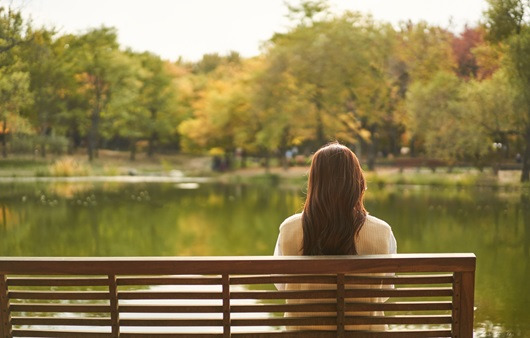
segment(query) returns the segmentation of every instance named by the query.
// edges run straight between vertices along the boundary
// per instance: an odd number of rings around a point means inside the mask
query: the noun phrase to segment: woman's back
[[[355,240],[355,244],[359,255],[388,254],[396,253],[396,241],[394,237],[390,226],[385,222],[375,217],[368,215],[364,224]],[[291,256],[302,255],[303,230],[302,227],[302,213],[287,218],[280,226],[280,232],[275,250],[275,255]],[[289,291],[297,291],[321,289],[334,289],[334,286],[329,284],[290,284],[277,285],[278,289]],[[310,316],[335,316],[335,313],[293,313],[285,313],[285,317]],[[346,326],[346,329],[365,330],[385,330],[385,325],[371,325],[367,326]],[[347,301],[378,303],[386,301],[386,298],[358,298],[354,299],[348,299]],[[368,316],[377,316],[384,314],[381,312],[348,312],[347,315]],[[355,285],[348,288],[372,288],[379,289],[390,286],[376,285]],[[295,299],[286,301],[290,304],[300,304],[301,300]],[[294,330],[308,329],[308,327],[297,327],[293,326],[288,328]],[[318,299],[315,299],[311,302],[318,303],[327,301]],[[335,326],[329,327],[321,327],[318,329],[327,329],[334,330]]]
[[[337,143],[331,143],[319,149],[313,156],[308,179],[307,195],[303,213],[293,215],[282,222],[275,251],[276,255],[367,255],[396,253],[396,242],[389,225],[385,222],[369,215],[365,209],[363,199],[366,188],[366,182],[358,158],[350,149]],[[293,291],[298,290],[331,289],[334,285],[296,284],[279,285],[279,288]],[[350,299],[350,302],[383,302],[387,299],[377,298]],[[377,326],[349,327],[347,329],[384,329],[384,325]],[[352,288],[382,288],[383,285],[351,285]],[[376,312],[348,312],[349,315],[383,315]],[[311,314],[297,313],[285,313],[286,317],[306,316]],[[336,315],[333,313],[313,313],[314,316]],[[300,300],[293,299],[287,302],[298,305]],[[315,303],[326,301],[321,299],[311,300]],[[291,329],[303,329],[295,326]]]

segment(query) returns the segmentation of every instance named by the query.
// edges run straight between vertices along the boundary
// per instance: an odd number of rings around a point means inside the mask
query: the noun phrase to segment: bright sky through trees
[[[130,47],[137,51],[149,50],[166,59],[175,60],[181,55],[185,60],[196,61],[206,53],[227,53],[232,50],[239,52],[242,56],[247,57],[259,54],[261,42],[268,40],[275,32],[284,32],[290,21],[286,18],[287,10],[284,0],[8,0],[0,0],[0,5],[9,5],[21,10],[24,15],[32,19],[34,26],[56,27],[60,34],[73,33],[78,34],[90,27],[110,26],[117,27],[120,45]],[[415,22],[422,20],[459,32],[465,24],[473,25],[477,23],[488,4],[484,0],[331,0],[333,11],[356,10],[373,15],[375,19],[395,23],[409,19]],[[289,3],[299,3],[294,0]]]

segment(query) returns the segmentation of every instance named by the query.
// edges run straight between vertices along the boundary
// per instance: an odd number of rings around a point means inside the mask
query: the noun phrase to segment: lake
[[[0,182],[0,256],[128,256],[189,255],[267,255],[272,253],[280,223],[288,216],[301,210],[304,198],[303,185],[280,185],[267,182],[252,184],[184,183],[57,182]],[[369,186],[366,196],[366,207],[371,214],[388,222],[392,227],[397,240],[399,253],[445,252],[474,252],[477,256],[475,332],[477,337],[530,337],[530,292],[527,284],[530,279],[530,196],[528,191],[513,189],[402,186]]]

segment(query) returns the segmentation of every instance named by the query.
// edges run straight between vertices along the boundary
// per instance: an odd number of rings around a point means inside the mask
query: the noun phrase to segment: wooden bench
[[[474,254],[398,254],[394,255],[309,257],[152,257],[130,258],[120,257],[76,258],[0,257],[0,337],[212,337],[473,337],[474,278],[476,259]],[[321,290],[295,291],[277,291],[272,283],[304,283],[330,286]],[[345,329],[358,324],[388,324],[388,331],[349,331]],[[352,316],[351,311],[386,311],[384,316]],[[363,297],[390,297],[386,303],[354,301]],[[284,329],[290,325],[307,326],[307,330],[295,331]],[[284,312],[302,312],[302,317],[283,317]],[[285,299],[302,299],[302,304],[286,304]],[[334,330],[314,330],[317,326],[330,327]]]

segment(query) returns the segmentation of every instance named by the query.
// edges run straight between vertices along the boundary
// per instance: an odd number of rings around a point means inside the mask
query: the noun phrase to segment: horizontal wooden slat
[[[108,278],[45,278],[30,278],[14,277],[10,277],[7,281],[8,286],[108,286]]]
[[[431,330],[419,331],[408,330],[404,331],[390,332],[391,331],[381,332],[353,331],[346,331],[346,337],[365,338],[372,338],[376,337],[387,338],[412,338],[435,337],[451,337],[451,331],[447,330]],[[334,331],[276,331],[278,332],[256,333],[240,333],[236,332],[231,334],[231,337],[258,338],[276,337],[277,338],[336,338],[338,334]],[[119,337],[126,338],[141,337],[145,338],[158,337],[187,337],[200,338],[223,337],[223,335],[221,334],[181,333],[183,334],[173,333],[158,333],[154,334],[150,333],[135,333],[122,333]]]
[[[135,300],[144,299],[221,299],[223,295],[219,292],[118,292],[118,299],[126,299],[130,300],[135,299]]]
[[[82,304],[84,305],[76,304],[48,304],[26,303],[13,303],[9,306],[10,312],[49,312],[72,313],[105,313],[110,312],[110,307],[106,305]]]
[[[57,326],[61,325],[68,326],[109,326],[111,323],[110,318],[67,318],[45,317],[13,317],[10,322],[14,325],[53,325]]]
[[[336,276],[328,275],[321,276],[315,275],[280,275],[274,276],[266,275],[268,276],[259,275],[257,276],[231,277],[230,282],[231,285],[240,285],[261,284],[284,283],[295,283],[302,284],[306,283],[315,284],[336,284],[337,281]]]
[[[151,327],[158,326],[156,327],[167,326],[177,326],[186,327],[195,326],[199,327],[214,326],[222,326],[223,322],[222,319],[120,319],[120,326],[142,326]]]
[[[442,275],[411,275],[385,276],[387,277],[379,276],[345,276],[345,284],[396,284],[394,285],[403,284],[451,284],[453,281],[453,275],[444,274]]]
[[[424,330],[420,331],[408,330],[404,330],[402,331],[397,331],[373,332],[365,331],[361,332],[357,331],[353,333],[351,337],[360,338],[413,338],[438,337],[453,337],[451,330]]]
[[[109,292],[85,291],[20,291],[8,291],[8,299],[38,299],[45,300],[43,299],[54,300],[104,300],[109,298]]]
[[[278,332],[256,333],[249,332],[241,333],[232,333],[231,337],[260,338],[272,337],[285,338],[336,338],[338,334],[334,331],[293,331],[286,332],[276,331]],[[172,337],[185,337],[202,338],[223,337],[222,333],[217,334],[213,333],[155,333],[157,334],[150,333],[135,332],[131,333],[124,333],[120,334],[120,337],[125,338],[132,338],[141,337],[145,338]]]
[[[451,331],[445,330],[411,331],[413,330],[392,332],[388,331],[383,332],[379,331],[378,332],[368,331],[349,331],[345,330],[345,337],[366,338],[373,338],[377,337],[386,338],[413,338],[436,337],[452,337]],[[338,334],[334,331],[318,331],[320,332],[310,331],[288,331],[286,332],[276,332],[264,334],[260,333],[232,333],[231,337],[260,338],[272,337],[283,338],[336,338]]]
[[[345,292],[345,297],[350,298],[380,297],[448,297],[452,296],[453,292],[452,288],[436,288],[408,288],[386,289],[347,289]]]
[[[433,337],[452,337],[451,332],[447,330],[428,330],[422,331],[406,330],[408,331],[381,332],[349,331],[352,336],[358,338],[372,338],[376,337],[387,338],[410,338]],[[260,338],[272,337],[285,338],[336,338],[337,334],[335,331],[321,331],[317,332],[305,331],[288,332],[277,331],[279,332],[261,333],[232,333],[231,337]],[[84,333],[68,331],[60,331],[26,330],[16,330],[12,333],[14,337],[110,337],[109,333],[86,332]],[[156,333],[126,332],[120,334],[120,337],[125,338],[144,337],[142,338],[169,337],[186,337],[201,338],[224,337],[221,333],[217,334],[213,333]],[[346,334],[348,337],[348,330]]]
[[[195,285],[221,285],[221,277],[204,277],[199,277],[189,278],[163,277],[156,278],[150,277],[117,277],[117,286],[132,285]]]
[[[351,312],[356,311],[434,311],[451,310],[452,306],[451,302],[418,302],[378,303],[353,303],[347,302],[344,309]],[[336,312],[336,303],[305,303],[303,304],[267,304],[245,305],[233,305],[229,308],[232,313],[259,313],[282,312]]]
[[[452,272],[475,271],[476,259],[475,254],[397,254],[395,255],[333,256],[286,256],[273,258],[266,256],[228,257],[205,256],[193,257],[141,257],[70,257],[66,258],[40,257],[0,257],[0,274],[54,274],[73,275],[92,274],[96,275],[157,274],[291,274],[313,274],[346,273],[353,271],[357,273],[422,272]]]
[[[436,288],[412,288],[390,289],[349,289],[345,290],[345,294],[346,298],[399,297],[451,297],[453,292],[452,288]],[[315,299],[336,298],[336,290],[305,290],[303,291],[258,291],[236,292],[231,292],[230,297],[233,299]]]
[[[373,325],[382,324],[423,324],[421,325],[430,324],[449,324],[453,321],[450,315],[412,315],[410,316],[383,316],[385,317],[377,316],[345,316],[345,324],[351,325],[364,324],[369,324]]]
[[[188,305],[123,305],[119,305],[119,313],[222,313],[222,306]]]
[[[110,333],[100,332],[73,331],[53,330],[20,330],[14,329],[12,333],[12,337],[65,337],[69,338],[74,337],[110,337]]]
[[[387,276],[346,276],[345,284],[364,284],[368,285],[389,284],[449,284],[453,282],[453,276],[449,274],[440,274],[436,275],[409,275]],[[321,276],[315,275],[278,275],[274,276],[266,275],[260,275],[256,276],[231,277],[230,282],[232,285],[251,284],[292,283],[303,284],[336,284],[336,276],[330,275],[325,275]]]
[[[283,332],[279,331],[270,333],[271,337],[286,338],[336,338],[338,334],[334,331],[326,331],[322,330],[317,332],[313,331],[289,331]],[[232,333],[231,337],[259,338],[264,338],[268,337],[267,334],[259,333]]]
[[[299,326],[331,326],[335,325],[337,321],[335,316],[309,316],[307,317],[273,317],[269,318],[239,319],[231,319],[231,326]]]
[[[444,315],[432,315],[430,316],[393,316],[389,317],[383,316],[345,316],[345,325],[366,325],[399,324],[446,324],[451,323],[451,317]],[[307,316],[303,317],[268,318],[232,319],[231,322],[231,326],[270,326],[291,325],[302,326],[306,325],[310,326],[327,325],[336,325],[336,317],[332,316],[327,317],[319,316]]]
[[[346,276],[345,284],[439,284],[452,283],[453,279],[452,275],[435,275],[431,276],[404,276],[388,277],[366,276]],[[258,276],[232,277],[230,281],[231,285],[246,284],[289,283],[336,284],[336,276],[302,275],[286,275],[280,276],[260,275]],[[10,277],[7,281],[7,286],[108,286],[108,278],[32,278]],[[193,278],[161,277],[117,277],[117,285],[216,285],[221,284],[221,279],[217,277],[197,277]]]
[[[181,338],[185,338],[189,337],[196,338],[207,338],[220,337],[218,338],[224,337],[222,333],[215,334],[217,333],[167,333],[159,332],[161,333],[132,332],[125,332],[120,334],[120,338],[135,338],[139,337],[146,338],[158,338],[162,337]]]
[[[415,302],[373,303],[358,303],[346,302],[345,309],[347,311],[427,311],[450,310],[452,309],[452,302],[448,301],[415,301]]]
[[[331,312],[336,311],[337,305],[334,303],[323,304],[319,303],[308,303],[304,304],[281,304],[277,305],[273,304],[239,305],[232,305],[229,310],[233,313],[250,313],[273,312]]]
[[[231,299],[326,299],[324,298],[336,299],[336,290],[309,290],[307,291],[264,291],[232,292],[230,294]]]

